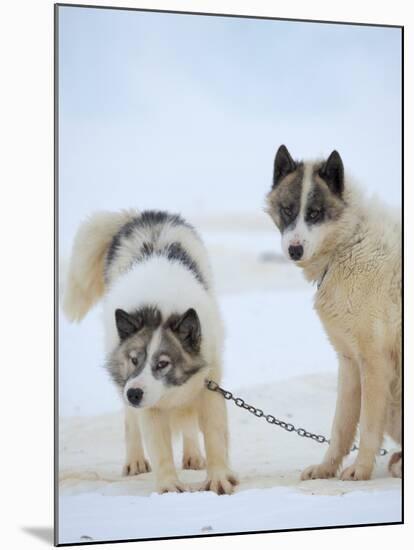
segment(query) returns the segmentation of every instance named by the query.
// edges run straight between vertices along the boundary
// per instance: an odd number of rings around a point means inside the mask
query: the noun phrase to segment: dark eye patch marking
[[[171,315],[169,319],[164,323],[162,336],[159,348],[153,356],[151,360],[151,366],[154,378],[161,379],[166,386],[179,386],[185,384],[193,375],[206,366],[206,364],[200,352],[195,352],[191,353],[184,349],[182,343],[174,334],[171,328],[173,324],[181,315]],[[159,361],[165,356],[169,358],[172,366],[164,370],[157,368]]]
[[[142,322],[142,328],[138,331],[120,342],[113,352],[109,354],[105,362],[105,367],[115,384],[122,388],[129,378],[137,376],[144,368],[147,357],[147,349],[155,330],[160,326],[162,321],[161,312],[154,306],[145,306],[137,310],[128,313],[132,316],[137,316]],[[132,356],[136,358],[136,363],[131,360]]]
[[[326,221],[335,221],[339,219],[342,214],[346,204],[342,198],[336,194],[332,193],[327,184],[320,178],[319,173],[321,162],[314,165],[312,173],[312,187],[307,198],[305,214],[305,222],[309,225],[313,225],[320,224]],[[312,212],[316,212],[318,212],[318,216],[312,216]]]
[[[299,213],[299,209],[297,204],[292,203],[287,205],[281,204],[279,208],[279,212],[281,223],[282,231],[293,223],[297,217]]]
[[[143,333],[135,336],[127,341],[121,343],[107,358],[105,363],[105,367],[116,385],[123,388],[128,379],[135,377],[143,370],[147,357],[146,353],[147,347],[153,334],[149,331],[144,329]],[[135,361],[131,361],[134,357]]]
[[[304,167],[303,163],[298,163],[295,171],[283,178],[279,184],[271,190],[267,196],[267,211],[281,232],[282,233],[288,228],[292,227],[295,223],[300,210],[302,189],[303,185]]]
[[[322,190],[318,186],[314,184],[307,197],[305,212],[305,222],[310,225],[321,223],[325,220],[326,207],[325,202],[326,202],[324,194]]]
[[[129,357],[132,364],[136,367],[145,363],[146,357],[146,350],[144,349],[139,349],[133,348],[129,353]]]
[[[311,207],[307,209],[305,216],[305,221],[310,224],[312,224],[323,221],[324,215],[324,209],[322,208],[317,208]]]
[[[171,368],[172,364],[170,358],[165,355],[166,354],[163,354],[159,355],[158,359],[155,363],[155,368],[157,372],[159,372],[166,373],[168,368]]]

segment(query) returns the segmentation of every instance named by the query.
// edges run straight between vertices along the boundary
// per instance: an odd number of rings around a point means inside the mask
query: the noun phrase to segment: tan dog
[[[144,212],[128,211],[117,213],[102,212],[94,215],[80,227],[73,248],[64,303],[65,314],[72,320],[80,320],[99,299],[103,300],[107,369],[119,392],[125,407],[126,460],[123,474],[133,475],[148,471],[150,467],[144,453],[144,445],[147,449],[159,492],[183,491],[189,488],[179,480],[175,467],[172,446],[172,431],[183,432],[183,468],[204,469],[204,462],[198,441],[200,429],[204,437],[207,477],[202,488],[222,494],[231,494],[238,481],[228,466],[228,431],[226,405],[222,396],[206,389],[205,378],[211,378],[217,382],[221,380],[221,360],[224,332],[213,288],[212,278],[206,250],[195,229],[179,216],[164,212],[148,211]],[[140,424],[144,434],[144,444],[141,437]]]
[[[267,210],[282,234],[282,246],[286,255],[303,269],[306,279],[317,284],[315,307],[327,334],[338,355],[339,365],[339,377],[337,403],[329,448],[321,464],[308,467],[302,474],[302,479],[328,478],[336,475],[344,458],[349,452],[354,440],[358,423],[360,427],[360,443],[355,462],[340,474],[343,480],[369,480],[385,432],[401,445],[401,225],[397,216],[378,202],[365,199],[345,176],[341,158],[335,150],[326,161],[308,162],[294,162],[285,146],[281,146],[275,156],[273,186],[267,197]],[[390,460],[389,468],[393,476],[402,477],[402,453],[395,453]]]

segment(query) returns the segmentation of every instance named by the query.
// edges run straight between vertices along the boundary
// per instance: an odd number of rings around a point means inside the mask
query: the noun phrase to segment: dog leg
[[[336,408],[331,435],[330,445],[322,463],[317,465],[313,465],[305,469],[301,475],[301,479],[305,480],[323,478],[330,478],[335,476],[342,462],[344,456],[348,454],[354,441],[356,429],[360,413],[361,392],[360,381],[360,373],[357,365],[349,359],[339,355],[338,390]]]
[[[147,445],[152,467],[155,475],[157,490],[159,493],[172,492],[183,492],[189,489],[184,484],[179,481],[174,463],[171,436],[171,432],[168,417],[164,412],[156,409],[142,409],[143,421],[142,425],[144,430],[145,440]]]
[[[393,453],[389,462],[388,468],[390,472],[393,477],[402,478],[402,458],[403,454],[401,450],[400,452],[397,452]]]
[[[394,392],[397,396],[390,405],[388,411],[388,417],[387,421],[386,432],[393,438],[396,443],[401,444],[402,440],[402,415],[400,397],[400,391]],[[393,454],[390,459],[388,466],[389,471],[393,477],[402,478],[402,451],[394,453]]]
[[[127,405],[125,408],[125,431],[126,453],[126,461],[123,470],[123,476],[134,475],[152,471],[149,464],[145,457],[138,420],[138,412]]]
[[[361,376],[361,395],[360,443],[358,454],[354,463],[343,471],[341,475],[341,480],[366,480],[370,478],[372,473],[375,461],[375,457],[382,443],[385,429],[387,407],[388,391],[387,364],[384,360],[383,356],[377,355],[371,356],[369,361],[362,361],[360,366]]]
[[[182,463],[183,469],[201,470],[205,468],[205,461],[200,450],[199,439],[199,429],[198,420],[196,416],[195,411],[191,410],[182,421],[183,441],[183,459]]]
[[[402,419],[401,404],[400,403],[396,404],[393,404],[388,407],[388,415],[386,427],[386,431],[389,435],[397,444],[401,445],[402,437]]]
[[[203,433],[206,452],[207,472],[207,478],[202,486],[202,490],[210,490],[220,494],[231,494],[238,483],[237,477],[230,469],[228,465],[228,426],[226,405],[223,396],[205,389],[201,394],[200,414],[201,428]]]

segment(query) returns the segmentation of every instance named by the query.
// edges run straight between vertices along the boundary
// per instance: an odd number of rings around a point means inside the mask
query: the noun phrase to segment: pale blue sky
[[[327,155],[336,147],[342,155],[346,168],[368,191],[376,191],[390,204],[400,205],[401,151],[401,34],[399,29],[123,11],[60,7],[59,14],[60,227],[63,244],[70,242],[81,217],[98,208],[140,207],[165,208],[191,215],[215,211],[259,211],[271,180],[275,149],[283,142],[298,158]]]

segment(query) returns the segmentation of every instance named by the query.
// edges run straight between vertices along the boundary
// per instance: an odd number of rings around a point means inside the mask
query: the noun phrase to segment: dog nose
[[[142,399],[143,395],[143,391],[139,388],[129,388],[127,392],[127,398],[131,405],[136,406],[138,406]]]
[[[292,260],[296,261],[300,259],[303,255],[303,247],[302,245],[298,245],[296,246],[289,246],[288,252]]]

